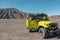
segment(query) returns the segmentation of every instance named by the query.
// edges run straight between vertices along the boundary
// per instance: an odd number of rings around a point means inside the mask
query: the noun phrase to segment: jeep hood
[[[48,21],[39,21],[38,26],[43,26],[44,28],[48,28],[49,26],[48,25],[52,23],[57,24],[56,22]]]
[[[40,22],[46,24],[55,23],[57,22],[49,21],[40,21]]]

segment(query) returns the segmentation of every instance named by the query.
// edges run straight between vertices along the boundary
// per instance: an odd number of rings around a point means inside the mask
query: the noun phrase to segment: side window
[[[29,17],[30,20],[32,20],[32,17]]]
[[[44,17],[43,15],[43,19],[46,19],[45,15]]]
[[[33,17],[29,17],[30,20],[35,20],[37,18]]]

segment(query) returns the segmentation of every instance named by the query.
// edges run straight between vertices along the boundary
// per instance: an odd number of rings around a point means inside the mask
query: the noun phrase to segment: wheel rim
[[[42,38],[43,37],[44,38],[45,37],[45,33],[43,29],[41,29],[43,28],[39,29],[39,32]]]

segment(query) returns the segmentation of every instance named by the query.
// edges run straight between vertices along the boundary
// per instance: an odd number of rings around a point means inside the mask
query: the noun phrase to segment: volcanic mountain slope
[[[3,8],[5,9],[0,9],[0,19],[14,19],[25,18],[26,14],[27,13],[17,10],[19,9],[11,8]]]
[[[34,13],[30,13],[19,11],[18,9],[14,8],[4,8],[0,9],[0,19],[19,19],[24,18],[22,19],[26,18],[26,15],[34,14]],[[52,19],[60,19],[60,15],[53,15],[48,18]],[[37,14],[42,14],[40,13],[35,13]]]

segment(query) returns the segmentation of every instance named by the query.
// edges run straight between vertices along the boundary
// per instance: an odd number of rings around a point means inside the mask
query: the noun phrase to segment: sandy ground
[[[21,20],[17,19],[13,20],[15,19],[0,19],[0,40],[60,40],[60,39],[58,39],[55,37],[46,39],[42,39],[39,33],[35,32],[36,33],[29,33],[25,25],[25,20],[23,19]],[[59,27],[60,25],[60,20],[52,20],[54,21],[58,23],[59,23]]]

